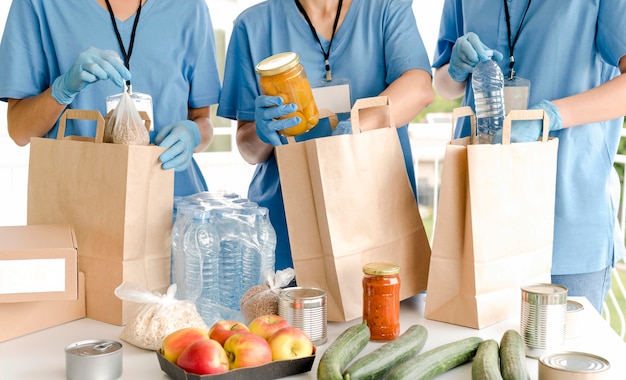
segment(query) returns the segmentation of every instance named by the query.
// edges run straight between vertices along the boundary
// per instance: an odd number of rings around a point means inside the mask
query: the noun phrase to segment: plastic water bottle
[[[277,242],[276,234],[269,218],[269,210],[264,207],[259,207],[257,210],[257,227],[256,229],[259,241],[262,243],[262,256],[260,268],[261,268],[261,283],[265,282],[266,276],[275,272],[275,250]]]
[[[475,102],[475,107],[477,126],[477,140],[472,143],[487,144],[492,143],[493,135],[502,128],[505,115],[503,89],[504,91],[504,77],[500,68],[496,62],[491,59],[484,61],[480,61],[476,66],[472,75],[472,84]]]
[[[218,260],[219,274],[219,303],[223,306],[235,310],[240,310],[240,299],[243,291],[242,280],[242,230],[237,218],[234,208],[219,208],[214,210],[216,214],[216,225],[219,235],[219,256]]]

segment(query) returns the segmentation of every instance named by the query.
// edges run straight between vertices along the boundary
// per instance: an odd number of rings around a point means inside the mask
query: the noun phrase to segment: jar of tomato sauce
[[[269,57],[263,60],[256,65],[256,71],[260,77],[260,84],[261,90],[264,95],[279,96],[283,99],[284,104],[292,103],[297,105],[297,111],[282,117],[280,119],[289,118],[296,116],[300,117],[301,121],[298,125],[278,132],[286,136],[296,136],[304,133],[312,129],[318,124],[319,118],[318,110],[314,100],[312,91],[303,66],[300,63],[298,54],[293,52],[284,52]]]
[[[400,334],[400,279],[399,275],[400,269],[398,265],[391,263],[370,263],[363,266],[363,272],[364,274],[362,282],[363,288],[363,319],[370,328],[370,340],[395,340]]]

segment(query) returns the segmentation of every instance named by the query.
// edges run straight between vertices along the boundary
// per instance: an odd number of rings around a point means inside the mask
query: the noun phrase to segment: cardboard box
[[[163,295],[169,286],[169,279],[170,257],[119,261],[115,259],[105,259],[80,255],[79,268],[86,274],[86,305],[87,317],[115,325],[124,325],[134,316],[137,309],[141,304],[121,300],[114,293],[115,288],[125,281],[143,285]]]
[[[33,225],[0,227],[0,303],[6,303],[57,300],[75,300],[78,296],[78,255],[76,238],[72,226],[68,224],[52,224],[48,225]]]
[[[78,298],[74,300],[53,300],[30,302],[21,302],[0,304],[0,342],[4,341],[71,321],[86,317],[85,308],[85,275],[80,271],[77,278],[78,282]]]

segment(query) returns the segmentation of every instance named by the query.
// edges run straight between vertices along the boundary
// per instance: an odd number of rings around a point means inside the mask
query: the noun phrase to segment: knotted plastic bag
[[[161,348],[163,339],[169,334],[182,328],[191,327],[199,328],[208,331],[208,327],[198,312],[194,304],[188,301],[179,300],[175,298],[176,290],[176,284],[171,285],[168,289],[166,294],[162,295],[148,290],[137,284],[124,282],[113,291],[117,297],[123,300],[143,304],[137,311],[136,315],[132,317],[121,332],[120,338],[125,341],[138,347],[155,351]]]
[[[107,143],[111,143],[131,145],[149,145],[150,141],[149,132],[145,124],[130,95],[128,90],[124,90],[119,102],[115,108],[111,111],[110,116],[106,124],[103,139]]]
[[[273,273],[269,273],[266,278],[266,283],[251,287],[242,297],[240,303],[241,312],[245,320],[246,324],[248,324],[257,317],[269,314],[278,314],[279,294],[282,288],[288,285],[295,278],[295,272],[293,268],[287,268]]]

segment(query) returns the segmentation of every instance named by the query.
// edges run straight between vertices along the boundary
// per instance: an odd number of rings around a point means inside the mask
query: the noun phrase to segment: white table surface
[[[161,370],[155,352],[141,349],[119,340],[121,327],[85,318],[0,343],[0,379],[9,380],[46,380],[65,379],[65,347],[69,344],[80,340],[107,339],[120,341],[123,345],[123,379],[139,380],[143,379],[158,380],[167,380],[171,378]],[[567,339],[561,351],[579,351],[591,353],[605,358],[612,364],[608,374],[610,379],[626,379],[626,345],[589,303],[585,298],[572,298],[584,305],[585,328],[577,338]],[[422,324],[427,328],[429,336],[422,352],[443,344],[471,336],[478,336],[484,339],[494,339],[499,342],[506,329],[515,329],[519,331],[519,318],[512,318],[492,326],[479,330],[428,320],[423,317],[423,297],[419,295],[402,302],[401,321],[402,331],[414,324]],[[328,322],[328,343],[317,347],[317,355],[311,372],[285,378],[286,379],[316,379],[316,372],[320,357],[329,344],[347,327],[360,321],[356,320],[344,323]],[[436,379],[471,379],[471,363],[467,363],[442,375]],[[532,379],[537,379],[538,360],[527,358],[527,363]],[[382,344],[370,342],[360,355],[369,352]]]

